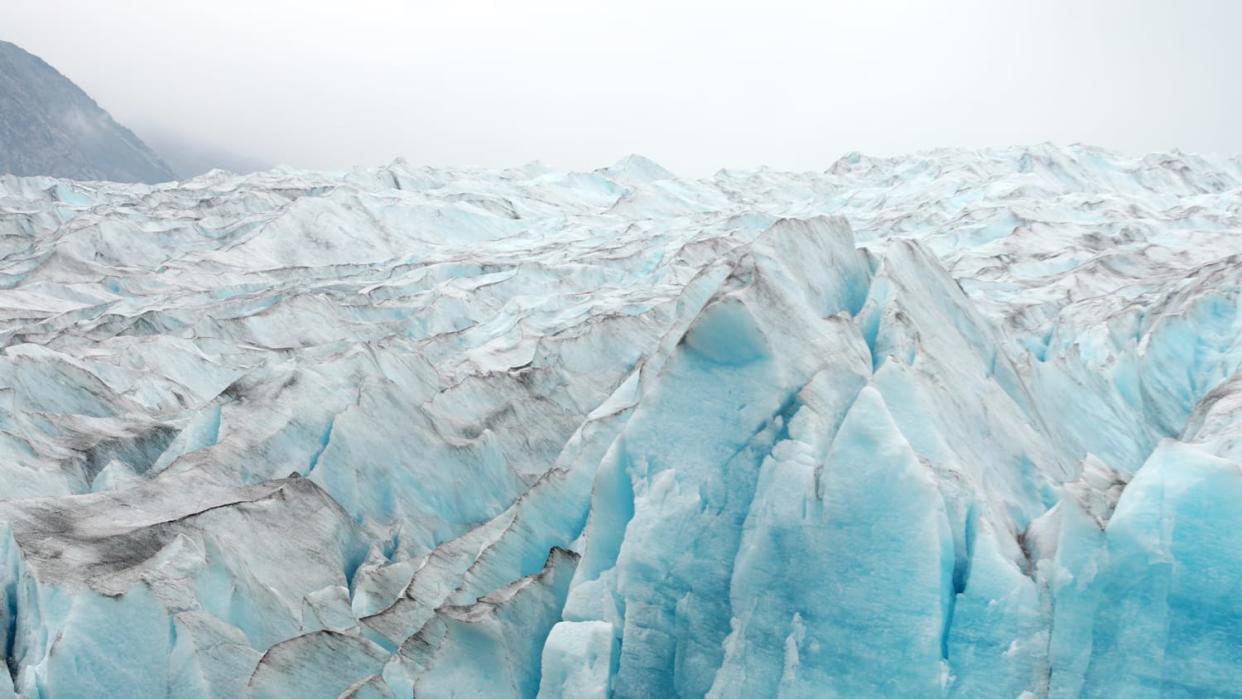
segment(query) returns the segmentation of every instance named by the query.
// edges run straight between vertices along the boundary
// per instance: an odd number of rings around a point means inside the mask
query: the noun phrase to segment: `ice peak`
[[[647,183],[655,181],[676,179],[676,176],[655,162],[643,156],[636,154],[629,154],[612,165],[598,170],[601,174],[624,183]]]

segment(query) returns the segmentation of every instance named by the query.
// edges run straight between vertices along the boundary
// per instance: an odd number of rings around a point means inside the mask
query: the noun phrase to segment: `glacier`
[[[1242,509],[1242,160],[1172,152],[1133,158],[1090,146],[1043,145],[985,150],[940,150],[888,159],[849,154],[821,173],[723,170],[706,179],[682,178],[637,155],[592,172],[564,172],[537,163],[501,170],[392,165],[333,173],[278,169],[243,176],[217,171],[183,182],[147,185],[0,176],[0,630],[8,673],[0,673],[0,697],[909,697],[1119,697],[1242,696],[1242,543],[1235,531]]]

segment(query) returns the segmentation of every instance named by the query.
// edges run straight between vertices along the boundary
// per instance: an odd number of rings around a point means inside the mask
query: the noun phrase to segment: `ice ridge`
[[[421,697],[1232,696],[1242,658],[1242,545],[1232,533],[1242,510],[1242,162],[1177,152],[1133,158],[1092,147],[1047,145],[978,151],[944,150],[891,159],[849,154],[822,173],[722,170],[710,179],[683,179],[639,155],[593,172],[424,168],[403,163],[331,174],[283,169],[241,176],[221,172],[154,186],[0,176],[0,631],[8,672],[0,672],[0,697]]]

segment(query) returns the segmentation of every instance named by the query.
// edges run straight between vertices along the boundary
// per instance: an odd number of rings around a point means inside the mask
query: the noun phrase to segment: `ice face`
[[[1241,164],[1177,152],[1132,159],[1089,147],[1046,146],[875,159],[853,153],[820,174],[722,171],[710,180],[684,180],[638,155],[589,174],[533,166],[496,172],[390,166],[333,174],[279,170],[240,177],[223,173],[156,187],[0,177],[0,336],[0,631],[9,673],[0,673],[0,696],[405,697],[893,696],[1014,697],[1229,695],[1242,659],[1235,588],[1242,557],[1231,527],[1242,515]]]

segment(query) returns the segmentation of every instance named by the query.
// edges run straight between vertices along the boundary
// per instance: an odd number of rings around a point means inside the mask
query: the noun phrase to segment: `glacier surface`
[[[943,150],[890,160],[850,154],[824,172],[722,171],[709,179],[685,180],[636,155],[596,172],[559,172],[537,164],[506,170],[434,169],[404,164],[334,174],[279,170],[148,186],[0,176],[0,631],[8,672],[0,674],[0,697],[904,697],[1242,696],[1242,371],[1242,162],[1175,152],[1133,159],[1088,146],[1041,146],[980,151]]]

